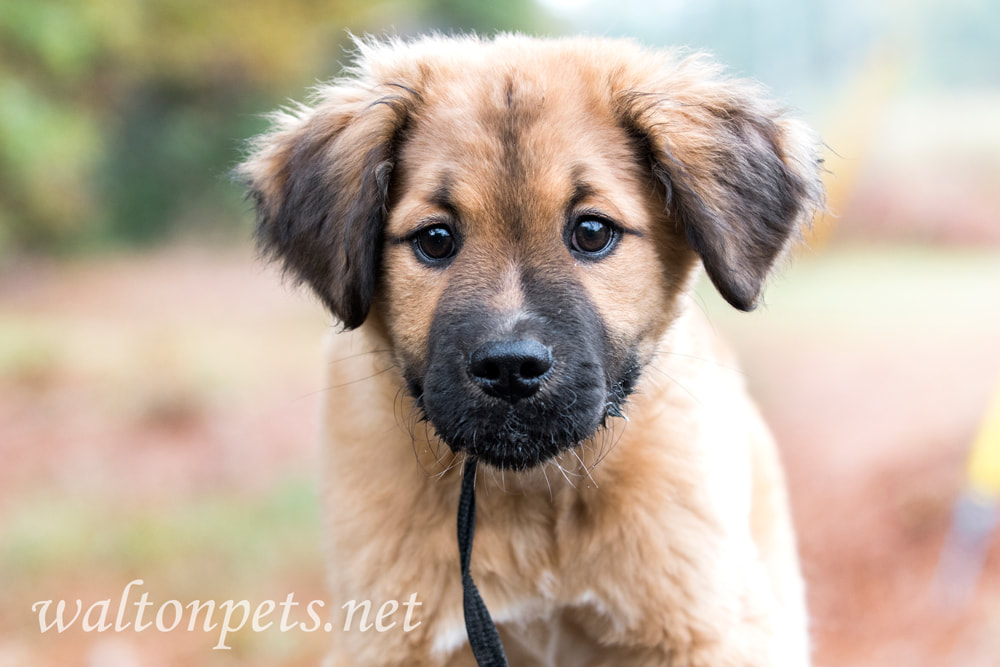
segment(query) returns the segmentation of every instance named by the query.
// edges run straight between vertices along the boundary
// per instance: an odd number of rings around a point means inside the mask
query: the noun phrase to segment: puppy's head
[[[492,41],[432,38],[410,43],[366,43],[350,76],[318,91],[314,104],[278,115],[275,130],[257,140],[254,153],[240,169],[257,204],[259,242],[297,277],[311,285],[346,328],[359,327],[368,317],[387,332],[408,389],[441,438],[455,451],[467,451],[496,466],[528,468],[591,437],[621,407],[675,316],[699,260],[722,295],[738,309],[753,309],[768,272],[800,224],[810,218],[822,195],[812,135],[768,103],[748,83],[726,80],[703,58],[674,59],[669,53],[646,51],[629,42],[582,40],[543,41],[509,35]]]

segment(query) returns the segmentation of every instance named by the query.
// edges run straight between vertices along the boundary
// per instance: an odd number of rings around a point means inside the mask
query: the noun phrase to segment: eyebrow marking
[[[567,203],[565,213],[568,225],[581,202],[591,198],[598,198],[597,189],[586,181],[582,175],[584,168],[580,165],[575,165],[571,173],[572,191]],[[644,232],[631,228],[625,221],[613,216],[609,216],[607,212],[602,212],[595,210],[591,212],[604,217],[608,217],[623,234],[630,234],[641,238],[645,236]],[[592,211],[583,211],[584,214]]]
[[[388,239],[392,242],[398,244],[411,242],[417,233],[422,229],[432,225],[447,222],[457,225],[461,219],[458,209],[453,197],[451,184],[452,178],[450,174],[445,174],[441,179],[440,185],[431,193],[427,200],[429,205],[443,211],[445,216],[432,214],[425,215],[421,218],[417,229],[412,230],[401,236],[393,235]]]
[[[573,166],[570,177],[572,184],[572,192],[568,200],[566,207],[567,215],[571,214],[573,209],[579,205],[584,200],[596,194],[595,188],[586,181],[583,177],[585,169],[580,163]]]
[[[459,219],[458,210],[457,206],[454,201],[450,176],[445,176],[439,186],[432,194],[429,199],[429,203],[443,210],[455,219]]]

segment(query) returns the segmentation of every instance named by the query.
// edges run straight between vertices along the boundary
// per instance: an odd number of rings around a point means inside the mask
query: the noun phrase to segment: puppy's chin
[[[578,445],[595,434],[601,426],[604,417],[603,410],[597,408],[575,414],[572,418],[534,406],[499,406],[475,409],[463,417],[458,410],[442,409],[431,401],[427,408],[427,415],[438,435],[454,452],[465,452],[497,468],[524,470],[543,463],[564,451]]]
[[[518,432],[499,437],[492,437],[488,442],[470,441],[446,442],[454,452],[465,452],[496,468],[511,470],[526,470],[546,462],[561,452],[577,445],[581,441],[566,442],[560,443],[545,439],[548,434],[533,434],[529,432]]]

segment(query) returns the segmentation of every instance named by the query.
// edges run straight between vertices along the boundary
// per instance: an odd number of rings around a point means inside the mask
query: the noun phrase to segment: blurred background
[[[749,316],[728,309],[709,288],[698,292],[701,306],[741,353],[746,377],[781,443],[809,587],[817,665],[1000,665],[1000,541],[992,526],[1000,493],[998,420],[1000,381],[1000,4],[989,0],[757,0],[509,0],[504,3],[445,0],[378,2],[291,0],[2,0],[0,4],[0,665],[316,664],[326,636],[275,632],[233,634],[231,652],[211,651],[215,639],[202,633],[40,633],[32,602],[48,599],[116,600],[128,580],[143,578],[151,600],[324,598],[315,434],[323,389],[320,339],[331,323],[313,298],[283,286],[278,273],[255,258],[249,207],[225,174],[241,157],[244,140],[266,127],[262,115],[336,74],[347,60],[348,32],[409,35],[429,30],[632,36],[650,45],[681,45],[713,52],[737,74],[759,78],[827,141],[829,211],[767,294],[766,306]]]

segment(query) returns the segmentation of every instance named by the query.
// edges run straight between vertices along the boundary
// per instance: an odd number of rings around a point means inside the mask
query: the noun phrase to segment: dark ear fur
[[[275,130],[256,139],[252,156],[237,169],[257,207],[257,240],[264,253],[282,261],[286,270],[300,280],[308,283],[347,330],[359,327],[368,314],[378,275],[390,175],[392,170],[394,145],[407,119],[410,99],[394,92],[381,96],[362,87],[340,84],[320,91],[315,107],[302,107],[294,113],[277,114]]]
[[[804,125],[785,119],[765,102],[754,88],[742,82],[720,80],[714,67],[700,58],[691,58],[677,68],[684,83],[670,87],[667,79],[659,83],[663,92],[629,91],[622,96],[623,122],[647,149],[654,176],[666,187],[669,211],[678,218],[690,246],[699,254],[713,284],[731,305],[746,312],[755,308],[763,283],[774,263],[800,225],[808,223],[823,201],[816,141]]]

